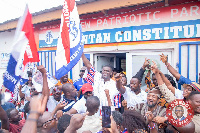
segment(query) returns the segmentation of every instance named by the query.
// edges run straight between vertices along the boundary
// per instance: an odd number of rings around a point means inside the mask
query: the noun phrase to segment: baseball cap
[[[93,88],[91,84],[87,83],[83,85],[81,89],[82,89],[82,92],[83,94],[88,91],[93,91]]]
[[[195,82],[191,82],[190,84],[184,84],[183,86],[184,88],[189,85],[190,86],[196,90],[196,91],[200,92],[200,85],[199,84]]]

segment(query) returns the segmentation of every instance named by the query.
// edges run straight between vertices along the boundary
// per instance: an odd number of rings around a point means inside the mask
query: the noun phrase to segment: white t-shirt
[[[61,97],[60,101],[56,101],[53,96],[49,96],[49,101],[48,99],[47,106],[48,112],[53,112],[53,111],[56,107],[57,105],[63,101],[63,95],[61,95]]]
[[[175,95],[176,99],[183,99],[184,98],[183,95],[183,91],[179,90],[180,89],[175,89]]]
[[[86,99],[83,97],[75,103],[72,108],[73,108],[79,113],[85,113],[87,109],[85,105],[86,103]]]
[[[127,109],[129,107],[133,107],[137,104],[144,103],[146,103],[147,99],[147,93],[145,91],[141,90],[141,94],[140,92],[137,96],[134,91],[130,91],[132,90],[128,87],[125,87],[126,89],[125,93],[123,95],[124,98],[127,102]]]
[[[105,93],[105,89],[108,89],[109,91],[109,93],[112,104],[114,104],[113,101],[114,101],[114,97],[119,94],[119,92],[116,87],[116,82],[114,80],[110,79],[110,81],[108,81],[104,82],[104,79],[100,78],[102,77],[102,74],[98,72],[96,72],[94,78],[94,83],[93,88],[94,96],[97,96],[99,98],[100,102],[100,108],[101,110],[102,106],[108,106],[108,103],[107,98]]]
[[[94,115],[90,116],[86,116],[82,126],[81,128],[77,130],[77,133],[82,133],[84,131],[91,131],[92,133],[96,133],[102,129],[102,125],[101,127],[102,121],[101,123],[100,118]]]

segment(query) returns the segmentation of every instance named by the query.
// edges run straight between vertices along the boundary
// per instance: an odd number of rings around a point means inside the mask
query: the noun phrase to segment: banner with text
[[[175,22],[167,23],[155,24],[147,25],[135,26],[118,28],[101,30],[83,32],[83,40],[84,44],[88,44],[105,43],[124,42],[139,41],[159,40],[168,39],[190,38],[195,38],[200,37],[200,19],[196,19],[198,20],[194,20]]]

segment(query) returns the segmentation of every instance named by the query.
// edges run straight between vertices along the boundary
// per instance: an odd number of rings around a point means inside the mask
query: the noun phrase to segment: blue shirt
[[[83,84],[87,83],[88,82],[83,79],[84,78],[79,78],[81,79],[76,80],[73,85],[74,85],[74,86],[77,90],[78,92],[80,90]],[[82,96],[81,94],[79,99],[81,99],[83,95]]]
[[[62,111],[65,112],[69,111],[73,106],[76,102],[75,100],[71,100],[66,98],[64,94],[63,96],[63,100],[67,103],[68,101],[68,103],[64,108]]]
[[[191,80],[187,78],[186,78],[181,75],[179,81],[178,79],[178,83],[182,85],[185,84],[190,84],[191,82]]]
[[[15,108],[15,105],[14,104],[9,102],[5,102],[5,104],[1,105],[2,107],[5,111],[11,108]]]

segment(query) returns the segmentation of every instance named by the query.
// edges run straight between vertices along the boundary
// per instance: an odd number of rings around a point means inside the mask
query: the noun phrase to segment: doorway
[[[97,71],[101,72],[103,67],[103,66],[108,65],[112,66],[114,68],[119,72],[124,71],[126,72],[126,53],[102,53],[100,54],[94,54],[94,67],[95,67]]]

